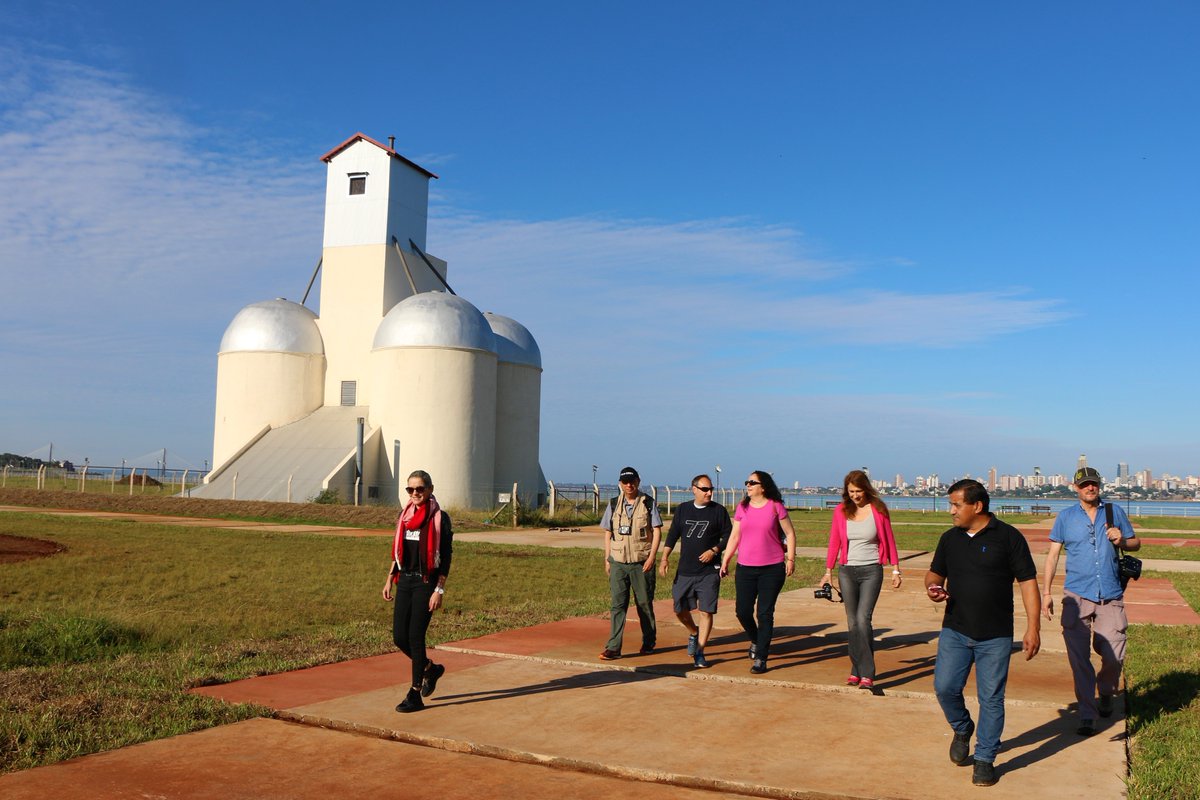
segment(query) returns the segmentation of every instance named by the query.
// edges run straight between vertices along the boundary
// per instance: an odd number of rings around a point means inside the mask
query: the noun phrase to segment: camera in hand
[[[814,591],[814,599],[825,599],[833,602],[833,597],[832,595],[833,591],[831,583],[825,583],[819,588]]]

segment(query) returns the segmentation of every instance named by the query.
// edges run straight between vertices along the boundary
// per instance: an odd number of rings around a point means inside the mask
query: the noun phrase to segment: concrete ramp
[[[304,502],[323,490],[326,477],[356,451],[357,419],[368,415],[367,407],[322,407],[299,421],[271,430],[228,465],[209,483],[191,490],[190,496],[212,499],[231,499],[235,497],[234,481],[236,476],[236,500],[286,501]],[[343,490],[343,501],[350,499]],[[291,495],[289,499],[289,476],[291,480]]]

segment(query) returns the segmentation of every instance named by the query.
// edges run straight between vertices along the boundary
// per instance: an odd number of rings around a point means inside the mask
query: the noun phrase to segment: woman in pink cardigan
[[[821,580],[822,584],[831,583],[832,567],[839,564],[838,581],[847,616],[851,670],[846,684],[869,689],[874,687],[876,678],[873,644],[872,614],[883,583],[883,564],[892,564],[892,587],[900,588],[902,578],[898,564],[897,549],[887,507],[879,498],[864,471],[854,470],[845,476],[843,484],[843,502],[834,509],[827,555],[827,568]]]

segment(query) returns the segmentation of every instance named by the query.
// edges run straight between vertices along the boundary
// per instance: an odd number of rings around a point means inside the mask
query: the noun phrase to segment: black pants
[[[750,566],[738,564],[735,573],[736,601],[736,615],[751,642],[756,645],[757,659],[767,660],[773,632],[775,606],[786,579],[784,563],[764,566]],[[757,623],[755,617],[755,606],[757,605]]]
[[[428,606],[436,583],[426,581],[420,576],[401,574],[394,590],[393,640],[395,645],[412,660],[412,686],[420,687],[428,663],[425,639],[432,614]]]

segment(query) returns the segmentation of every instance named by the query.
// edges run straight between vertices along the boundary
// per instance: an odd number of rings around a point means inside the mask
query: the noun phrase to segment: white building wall
[[[374,387],[370,418],[372,425],[382,427],[382,450],[391,474],[398,477],[402,487],[409,472],[421,468],[431,474],[439,502],[445,507],[486,508],[494,502],[497,361],[495,353],[444,348],[398,347],[376,350],[371,356]],[[395,462],[394,439],[400,440],[399,461]]]
[[[302,419],[322,405],[325,367],[325,357],[321,355],[274,352],[232,352],[220,354],[218,360],[214,436],[213,471],[220,467],[265,426],[278,427]]]
[[[497,367],[497,390],[495,479],[500,491],[510,491],[513,483],[517,483],[522,504],[530,506],[535,504],[541,489],[539,458],[541,369],[535,367],[502,362]]]
[[[406,247],[409,237],[424,251],[426,239],[429,176],[367,141],[359,140],[332,157],[327,164],[326,208],[323,248],[370,244],[389,244],[393,235]],[[363,174],[366,178],[364,194],[352,196],[349,192],[351,174]]]

